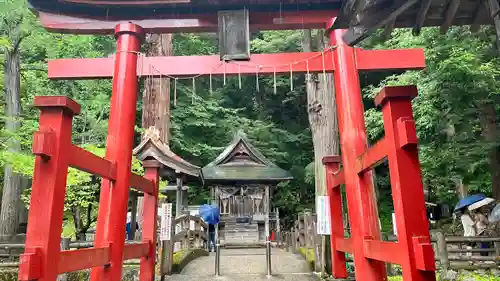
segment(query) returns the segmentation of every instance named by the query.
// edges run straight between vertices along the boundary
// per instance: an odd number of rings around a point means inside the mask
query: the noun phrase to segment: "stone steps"
[[[226,244],[243,245],[255,244],[259,242],[259,233],[257,224],[248,224],[230,223],[226,224],[224,232],[224,238],[225,238],[223,242]]]

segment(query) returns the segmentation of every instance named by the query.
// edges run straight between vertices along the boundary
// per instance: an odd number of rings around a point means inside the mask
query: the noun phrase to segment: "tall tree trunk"
[[[327,195],[326,186],[326,176],[325,169],[322,163],[322,157],[330,155],[339,155],[339,137],[337,117],[334,87],[332,74],[327,74],[320,73],[306,75],[308,117],[312,135],[314,151],[315,183],[315,196],[323,196]],[[304,37],[302,43],[303,52],[312,52],[312,38],[310,30],[304,30]],[[319,257],[321,260],[321,271],[324,271],[326,262],[326,241],[324,235],[321,240],[321,250]],[[323,32],[318,33],[318,45],[322,50],[325,45],[323,38]]]
[[[146,129],[153,126],[160,132],[160,140],[168,145],[169,141],[170,115],[170,78],[147,78],[145,81],[145,87],[143,95],[143,105],[142,126]],[[170,56],[172,53],[172,34],[164,34],[160,35],[156,34],[151,34],[146,37],[147,44],[149,44],[147,54],[149,56]]]
[[[468,186],[463,183],[463,179],[461,178],[456,180],[456,188],[458,197],[461,199],[467,196],[468,194]]]
[[[315,162],[315,193],[317,196],[326,195],[326,185],[325,170],[322,161],[322,157],[330,155],[339,155],[339,147],[338,138],[339,136],[334,87],[332,74],[327,74],[319,73],[317,74],[310,74],[306,76],[307,92],[307,101],[308,117],[313,139]],[[304,30],[304,39],[302,43],[303,51],[308,52],[312,51],[311,43],[312,39],[310,30]],[[323,35],[320,31],[318,35],[319,46],[324,47]]]
[[[4,60],[4,75],[6,111],[6,130],[10,133],[14,134],[20,127],[20,121],[19,119],[21,110],[20,97],[20,53],[18,47],[11,50],[6,50]],[[4,168],[4,180],[3,191],[0,214],[0,240],[7,240],[13,237],[16,233],[19,223],[19,218],[21,186],[21,176],[15,173],[10,165],[6,164]],[[20,142],[12,137],[7,143],[9,152],[20,152]]]
[[[142,126],[145,130],[150,127],[154,127],[160,132],[160,139],[164,144],[169,145],[170,133],[170,78],[147,78],[145,81],[145,86],[143,94],[143,103]],[[172,55],[172,34],[150,34],[146,36],[146,41],[148,45],[147,56],[168,56]],[[142,227],[143,207],[143,197],[138,197],[137,208],[138,225]]]
[[[498,133],[497,119],[495,107],[492,102],[488,102],[480,105],[480,118],[482,129],[483,135],[486,141],[491,145],[490,150],[488,153],[488,159],[490,167],[490,171],[492,180],[492,194],[495,199],[500,200],[500,148],[497,143]]]

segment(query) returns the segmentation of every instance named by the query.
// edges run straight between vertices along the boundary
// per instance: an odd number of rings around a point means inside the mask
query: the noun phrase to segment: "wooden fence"
[[[198,216],[194,216],[186,214],[173,219],[171,236],[173,239],[166,241],[161,241],[161,254],[160,261],[161,275],[167,275],[172,273],[174,261],[173,255],[177,245],[179,246],[176,248],[188,252],[193,249],[206,249],[208,246],[208,225]]]
[[[171,240],[167,241],[158,241],[157,253],[159,257],[158,261],[161,265],[161,271],[162,275],[171,274],[174,261],[173,258],[175,245],[178,245],[177,250],[184,252],[196,249],[205,249],[207,245],[208,233],[208,226],[199,216],[181,215],[173,220],[172,227]],[[0,244],[0,269],[5,268],[17,268],[19,265],[18,259],[20,254],[24,252],[24,244]],[[86,248],[90,248],[94,245],[93,241],[72,241],[68,238],[61,238],[61,249],[66,250]],[[123,262],[126,265],[139,265],[139,260],[131,260]],[[132,244],[140,242],[132,241],[126,241],[126,244]],[[64,275],[58,280],[65,280]]]
[[[496,268],[500,270],[500,237],[465,237],[445,236],[442,232],[435,230],[431,230],[432,243],[435,253],[436,264],[443,270],[454,269],[465,269],[470,270]],[[325,267],[321,264],[329,264],[330,254],[325,255],[328,260],[321,261],[321,255],[322,251],[330,252],[324,248],[327,243],[322,243],[322,237],[316,233],[316,215],[310,212],[306,212],[298,215],[294,228],[290,231],[280,233],[276,240],[279,246],[284,248],[288,251],[298,252],[299,248],[313,249],[314,253],[315,266],[315,270],[319,272],[323,271]],[[390,234],[382,234],[385,241],[397,241],[397,236]],[[487,247],[480,247],[480,244],[488,244]],[[391,266],[388,264],[388,271],[391,272]],[[353,261],[348,257],[347,261]]]

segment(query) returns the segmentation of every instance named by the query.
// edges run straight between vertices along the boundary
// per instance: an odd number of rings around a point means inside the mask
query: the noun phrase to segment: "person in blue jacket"
[[[217,227],[213,224],[209,224],[208,226],[209,238],[209,242],[208,240],[209,246],[208,244],[209,252],[213,251],[212,250],[212,245],[213,247],[215,252],[215,242],[216,244],[215,238],[216,234],[215,231],[215,227]]]

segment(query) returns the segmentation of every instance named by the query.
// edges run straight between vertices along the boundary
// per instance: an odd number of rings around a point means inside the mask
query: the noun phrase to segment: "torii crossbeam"
[[[178,56],[156,57],[138,57],[137,76],[151,76],[155,77],[168,75],[173,76],[214,75],[257,74],[290,73],[290,69],[294,73],[315,72],[327,71],[332,73],[335,69],[332,51],[324,51],[324,61],[321,52],[286,53],[268,54],[253,54],[249,62],[226,63],[222,64],[219,56]],[[357,69],[361,71],[406,70],[418,70],[425,68],[425,58],[423,49],[377,50],[363,50],[356,47],[355,52]],[[94,79],[113,78],[114,57],[109,58],[56,59],[48,61],[48,76],[52,79]]]

